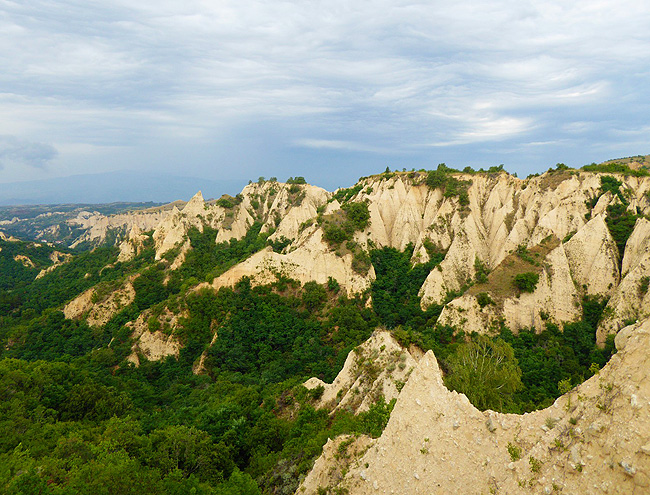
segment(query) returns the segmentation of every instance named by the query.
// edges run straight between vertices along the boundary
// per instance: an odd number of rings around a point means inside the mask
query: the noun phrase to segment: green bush
[[[513,280],[513,285],[521,292],[526,292],[530,293],[534,292],[538,282],[539,278],[539,274],[532,272],[528,272],[516,275]]]
[[[347,203],[342,206],[342,208],[347,214],[347,224],[353,228],[353,232],[363,230],[370,224],[370,215],[367,202],[355,202],[353,203]]]
[[[475,340],[461,345],[458,349],[447,361],[450,372],[446,379],[447,385],[454,390],[465,394],[474,405],[481,410],[490,409],[502,410],[512,402],[512,395],[522,387],[521,377],[522,373],[514,354],[513,348],[506,342],[500,339],[493,340],[484,336],[480,336]]]
[[[494,304],[494,302],[488,293],[484,292],[482,292],[477,294],[476,298],[479,305],[482,308],[490,304]]]
[[[606,223],[610,232],[616,243],[619,253],[621,263],[623,257],[626,243],[633,231],[636,221],[640,216],[627,210],[625,204],[612,204],[607,207],[607,212]]]

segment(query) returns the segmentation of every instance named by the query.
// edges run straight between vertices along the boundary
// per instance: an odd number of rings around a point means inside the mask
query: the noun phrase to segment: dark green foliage
[[[320,323],[311,314],[323,304],[324,288],[314,283],[308,283],[302,300],[295,301],[291,298],[284,298],[264,287],[251,287],[249,281],[243,279],[237,286],[235,292],[221,289],[212,302],[205,301],[202,307],[211,312],[206,314],[201,310],[190,308],[194,316],[204,314],[204,332],[209,336],[209,327],[212,317],[221,323],[218,329],[219,338],[209,350],[208,365],[214,372],[218,370],[243,374],[265,383],[279,382],[296,375],[332,377],[332,364],[337,358],[337,353],[323,341],[328,335],[329,322]],[[356,344],[369,334],[370,329],[364,318],[360,315],[361,334],[349,327],[360,325],[343,322],[339,326],[339,332],[328,337],[339,342],[341,347],[347,351],[350,345]],[[361,312],[359,307],[348,306],[354,316]],[[333,310],[329,319],[338,320],[339,314]],[[308,311],[300,311],[300,302],[308,306]],[[206,294],[201,298],[212,297]]]
[[[237,204],[241,203],[241,197],[239,194],[237,197],[233,197],[225,195],[215,202],[217,203],[216,204],[224,208],[229,209],[234,208]]]
[[[532,272],[528,272],[516,275],[513,280],[513,285],[521,292],[526,292],[533,293],[537,285],[539,278],[539,274]]]
[[[91,330],[84,321],[66,320],[62,312],[55,310],[46,310],[42,316],[31,320],[25,327],[19,327],[12,332],[11,336],[17,343],[4,351],[3,356],[16,357],[27,360],[33,360],[44,359],[49,361],[64,360],[85,355],[95,348],[108,344],[112,335],[102,329]]]
[[[632,170],[626,164],[614,162],[609,163],[587,165],[582,167],[582,170],[591,172],[612,173],[620,173],[626,176],[630,176],[641,177],[650,175],[650,172],[646,169]]]
[[[286,236],[282,236],[278,239],[276,239],[272,241],[271,240],[267,241],[270,246],[272,247],[273,251],[277,253],[281,253],[287,246],[291,244],[292,240],[285,237]]]
[[[606,223],[610,232],[616,243],[619,252],[620,260],[622,261],[626,243],[632,232],[639,216],[627,210],[625,205],[619,203],[607,206],[607,212]]]
[[[458,197],[461,206],[465,206],[469,205],[469,199],[468,190],[471,185],[471,181],[463,181],[458,179],[451,174],[457,170],[446,167],[445,164],[440,164],[436,171],[429,171],[425,182],[430,189],[435,189],[439,188],[443,189],[443,194],[445,198]]]
[[[305,178],[300,176],[295,176],[297,177],[289,177],[286,182],[288,184],[296,185],[307,184]]]
[[[638,290],[640,295],[643,296],[648,292],[648,289],[650,285],[650,276],[644,276],[640,278],[639,283],[639,288]]]
[[[345,189],[339,189],[332,197],[331,201],[336,200],[340,203],[343,204],[350,200],[354,196],[360,192],[363,188],[362,184],[358,184],[353,187]]]
[[[514,408],[513,394],[522,388],[521,371],[511,345],[501,339],[491,339],[480,335],[474,340],[460,345],[458,349],[447,361],[450,372],[447,377],[446,382],[447,386],[465,394],[478,409],[510,410]]]
[[[332,246],[336,246],[347,240],[351,240],[351,236],[341,226],[334,224],[326,224],[323,229],[323,237],[326,242]]]
[[[317,311],[321,309],[327,300],[327,292],[325,288],[319,284],[313,281],[305,283],[303,287],[302,302],[306,309],[310,311]]]
[[[151,248],[130,263],[116,263],[117,250],[104,248],[74,256],[73,261],[40,280],[27,283],[17,271],[0,296],[0,493],[234,494],[293,493],[328,439],[342,433],[380,435],[394,406],[379,398],[367,412],[355,416],[345,411],[316,410],[311,406],[323,389],[308,392],[301,384],[312,375],[330,382],[341,368],[350,349],[367,339],[379,324],[387,325],[402,343],[433,349],[451,384],[467,392],[478,405],[514,411],[531,410],[550,403],[558,394],[557,382],[580,383],[594,363],[603,366],[613,349],[611,338],[602,352],[594,346],[595,329],[607,301],[589,297],[583,301],[583,321],[564,326],[564,334],[553,324],[540,334],[525,331],[516,336],[504,329],[501,336],[513,349],[498,340],[487,342],[452,327],[435,325],[443,306],[434,305],[422,312],[418,292],[430,271],[445,257],[443,251],[424,243],[431,261],[411,266],[412,246],[401,252],[390,247],[371,251],[369,260],[351,238],[354,231],[368,227],[368,205],[348,202],[355,192],[341,195],[345,207],[329,226],[340,228],[339,249],[368,267],[371,260],[377,275],[369,294],[349,299],[333,277],[324,286],[311,282],[303,286],[279,274],[276,283],[255,288],[245,278],[233,289],[191,291],[185,290],[224,271],[268,244],[256,223],[244,239],[215,245],[216,230],[190,230],[191,249],[180,269],[170,273],[168,267],[177,252],[156,263]],[[130,322],[146,307],[157,316],[165,305],[182,316],[174,333],[183,346],[179,357],[150,363],[143,355],[138,369],[125,363],[132,346]],[[59,307],[78,293],[100,282],[106,293],[136,273],[134,303],[122,309],[105,325],[92,329],[82,321],[64,320]],[[460,365],[463,355],[471,356],[473,348],[489,361],[501,355],[506,361],[478,377]],[[207,375],[195,376],[191,370],[204,352]],[[477,280],[487,276],[487,269],[477,260]],[[519,367],[523,387],[513,393]],[[490,304],[491,298],[478,294],[481,303]],[[502,384],[500,398],[490,391]],[[370,294],[374,307],[366,306]]]
[[[447,174],[443,171],[438,169],[438,170],[429,171],[427,175],[426,182],[427,186],[432,189],[443,188],[447,181]]]
[[[490,304],[494,304],[494,302],[488,293],[484,292],[482,292],[477,294],[476,298],[479,305],[482,308]]]
[[[329,290],[334,293],[338,293],[340,289],[340,285],[337,280],[330,276],[331,277],[328,277],[327,285]]]
[[[401,252],[394,248],[385,248],[374,250],[370,253],[376,276],[371,289],[374,309],[382,323],[389,328],[394,328],[400,325],[405,325],[413,328],[422,329],[431,319],[435,322],[439,313],[434,306],[426,312],[422,311],[418,291],[431,270],[442,261],[445,255],[439,254],[433,257],[428,263],[412,266],[410,261],[413,251],[413,246],[409,245],[405,250]]]
[[[512,345],[522,373],[523,388],[515,394],[515,412],[525,412],[550,406],[561,393],[557,384],[564,379],[576,384],[581,382],[592,374],[591,363],[596,363],[602,368],[614,351],[613,339],[608,340],[603,350],[595,346],[595,327],[584,321],[564,325],[564,332],[561,332],[557,325],[547,323],[546,329],[539,333],[523,330],[514,336],[508,329],[502,329],[500,337]],[[595,315],[588,310],[584,314]]]
[[[369,225],[370,217],[367,203],[364,202],[360,203],[347,203],[342,206],[342,214],[336,214],[333,216],[324,217],[323,222],[323,235],[325,240],[330,246],[335,248],[343,242],[352,240],[353,234],[357,231],[365,229]]]
[[[370,215],[367,202],[355,202],[353,203],[346,203],[341,207],[347,214],[347,221],[344,227],[348,226],[346,230],[352,229],[353,232],[365,229],[369,225],[370,219]]]
[[[133,281],[133,285],[135,292],[135,298],[134,303],[137,308],[142,311],[166,299],[169,295],[168,289],[163,283],[165,278],[164,267],[162,263],[159,263],[146,270],[138,277]]]
[[[582,302],[582,311],[583,315],[582,320],[588,324],[595,331],[601,319],[604,310],[607,304],[609,299],[605,297],[593,296],[584,296]]]
[[[618,196],[623,203],[627,202],[625,198],[622,194],[620,188],[624,184],[613,176],[600,176],[601,185],[600,190],[600,196],[610,191],[614,196]]]
[[[200,281],[210,281],[234,265],[265,247],[267,243],[268,234],[260,234],[262,223],[256,222],[249,229],[245,237],[240,240],[234,239],[216,245],[215,241],[218,231],[205,225],[202,232],[193,227],[187,232],[192,248],[187,254],[181,268],[172,273],[172,286],[180,286],[181,281],[193,276]]]
[[[354,271],[362,275],[366,275],[370,269],[371,263],[371,259],[369,255],[365,250],[361,249],[355,249],[354,253],[351,266]]]
[[[475,272],[475,277],[476,283],[481,284],[488,282],[488,275],[489,271],[484,263],[476,256],[474,264]]]

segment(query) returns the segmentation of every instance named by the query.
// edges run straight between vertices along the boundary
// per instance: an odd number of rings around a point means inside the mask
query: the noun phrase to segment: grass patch
[[[482,283],[475,283],[468,291],[469,295],[477,296],[481,293],[485,293],[489,295],[496,305],[502,306],[504,299],[518,295],[518,290],[513,284],[513,280],[517,275],[529,273],[541,274],[543,268],[541,264],[538,260],[544,260],[548,253],[560,244],[560,240],[554,236],[549,236],[538,245],[531,248],[526,249],[526,255],[523,259],[518,252],[514,252],[509,255],[496,267],[487,276],[487,281]]]

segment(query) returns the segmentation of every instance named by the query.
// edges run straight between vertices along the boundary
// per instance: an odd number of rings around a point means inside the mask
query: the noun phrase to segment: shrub
[[[475,257],[474,267],[475,269],[475,277],[476,283],[480,284],[485,283],[489,280],[487,276],[489,272],[485,264],[477,257]]]
[[[342,206],[342,208],[347,214],[347,222],[353,227],[353,231],[362,230],[368,226],[370,222],[370,215],[367,203],[363,202],[357,202],[353,203],[348,203]]]
[[[514,462],[520,459],[521,457],[521,448],[509,442],[507,446],[507,449],[511,459]]]
[[[607,207],[607,212],[606,223],[611,234],[618,248],[620,259],[622,260],[626,243],[632,232],[637,219],[639,216],[628,211],[624,204],[612,204]]]
[[[441,188],[446,184],[447,179],[447,175],[443,171],[440,170],[430,171],[429,172],[426,179],[426,185],[432,189]]]
[[[487,409],[500,410],[512,400],[512,394],[522,388],[521,377],[522,373],[514,354],[513,348],[508,343],[501,339],[492,340],[484,336],[479,336],[478,340],[460,345],[456,353],[449,357],[448,364],[450,372],[445,383],[452,389],[465,394],[468,398],[478,409],[483,410]]]
[[[303,287],[302,302],[307,309],[311,311],[317,311],[322,308],[327,298],[327,294],[325,288],[314,281],[310,281],[305,283]]]
[[[331,246],[336,246],[340,245],[344,241],[350,239],[350,236],[344,229],[337,225],[333,224],[329,224],[324,227],[323,232],[323,236],[326,242]]]
[[[539,278],[539,274],[532,272],[528,272],[516,275],[513,280],[513,285],[521,292],[526,292],[533,293],[537,285]]]
[[[369,255],[365,250],[360,249],[355,251],[352,262],[352,269],[356,272],[362,275],[366,275],[368,272],[371,265],[371,260]]]
[[[643,296],[647,293],[650,283],[650,276],[644,276],[640,279],[639,284],[639,293],[642,297]]]
[[[485,292],[480,292],[482,293],[477,294],[476,298],[479,305],[482,308],[489,304],[494,304],[494,302],[491,298],[489,294]]]
[[[336,279],[330,276],[328,279],[327,284],[328,288],[331,292],[338,293],[340,289],[340,285]]]

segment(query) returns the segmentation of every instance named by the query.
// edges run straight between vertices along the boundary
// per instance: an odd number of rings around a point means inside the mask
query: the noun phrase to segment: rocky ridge
[[[245,275],[255,284],[273,283],[280,275],[303,282],[314,281],[323,284],[333,277],[348,294],[366,291],[376,276],[372,265],[365,274],[355,269],[352,252],[338,251],[325,241],[323,216],[336,216],[346,203],[367,203],[370,221],[367,227],[353,233],[353,242],[364,250],[386,246],[402,249],[413,245],[412,263],[426,262],[432,254],[444,253],[444,260],[430,272],[420,290],[423,309],[433,304],[445,304],[439,323],[461,326],[468,332],[486,333],[503,322],[515,332],[523,328],[543,328],[546,322],[560,323],[581,317],[580,302],[585,295],[611,298],[597,337],[601,343],[629,322],[649,315],[649,294],[641,290],[650,269],[650,222],[644,218],[638,219],[621,259],[606,222],[607,208],[620,202],[618,195],[601,191],[601,173],[561,170],[522,180],[504,173],[454,174],[456,179],[468,184],[465,201],[446,193],[444,187],[432,189],[425,184],[426,174],[421,172],[385,174],[363,178],[353,188],[335,193],[307,184],[287,184],[271,181],[248,184],[239,195],[206,202],[199,191],[185,206],[152,212],[159,221],[151,227],[154,217],[144,213],[125,222],[132,225],[127,238],[120,244],[120,261],[128,261],[139,253],[145,241],[143,228],[152,228],[156,259],[170,258],[170,271],[181,266],[190,247],[187,235],[191,228],[217,230],[216,243],[242,238],[255,223],[271,242],[282,241],[281,248],[266,247],[199,288],[232,286]],[[650,215],[650,178],[607,174],[618,178],[622,184],[620,191],[627,199],[627,210]],[[521,293],[511,286],[514,273],[536,272],[539,280],[532,293]],[[486,278],[478,281],[481,269]]]
[[[619,332],[616,338],[617,353],[599,373],[561,397],[549,408],[522,415],[505,414],[478,410],[462,395],[445,388],[435,356],[430,350],[418,363],[400,394],[387,426],[380,438],[373,440],[363,437],[350,441],[347,437],[330,441],[296,494],[334,493],[439,494],[454,493],[476,494],[491,493],[647,493],[650,488],[650,387],[646,376],[650,358],[650,318]],[[342,466],[339,446],[346,441],[354,445]]]

